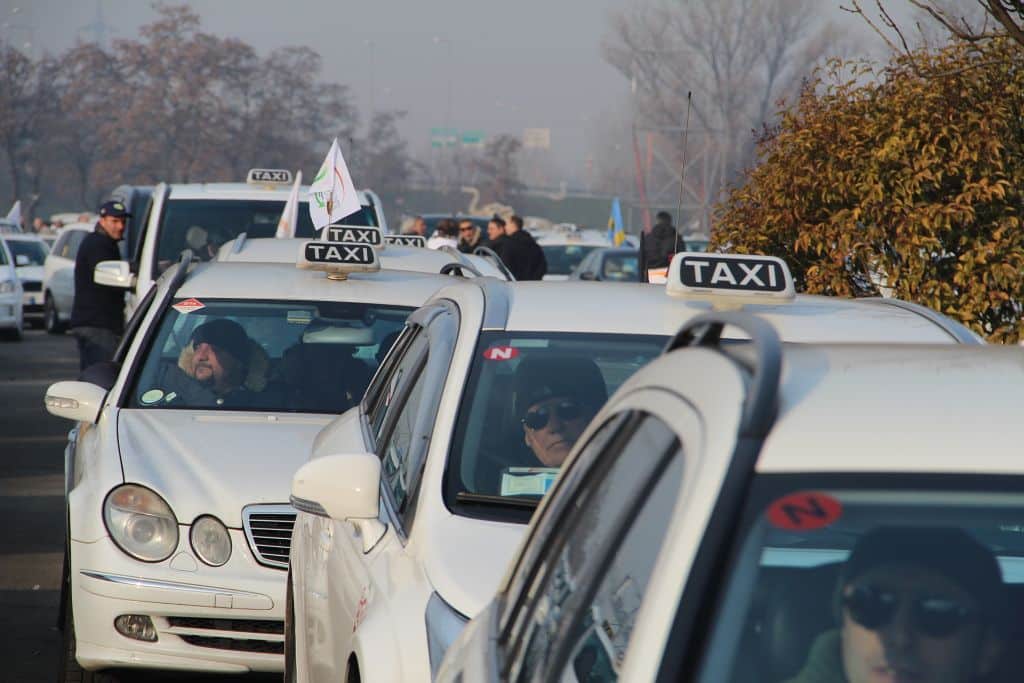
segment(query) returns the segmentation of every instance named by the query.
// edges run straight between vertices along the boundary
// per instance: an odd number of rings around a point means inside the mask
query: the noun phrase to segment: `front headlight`
[[[435,592],[431,596],[426,609],[425,616],[428,650],[432,680],[436,677],[445,653],[461,632],[469,620],[449,605]]]
[[[0,281],[0,294],[11,293],[15,291],[15,285],[14,281],[10,280]]]
[[[156,562],[164,560],[174,552],[178,543],[178,532],[177,521],[169,505],[155,492],[138,485],[126,484],[113,489],[104,501],[103,510],[104,521],[112,538],[119,548],[131,556],[143,561]]]
[[[190,534],[190,541],[193,549],[199,558],[206,564],[217,567],[226,563],[231,553],[231,542],[228,530],[224,524],[215,517],[206,515],[198,518],[192,524]]]

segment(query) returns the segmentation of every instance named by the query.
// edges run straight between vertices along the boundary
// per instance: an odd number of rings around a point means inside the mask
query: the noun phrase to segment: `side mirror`
[[[98,419],[107,390],[95,384],[81,381],[62,381],[52,384],[47,390],[44,401],[47,411],[56,416],[79,422],[94,424]]]
[[[31,260],[27,255],[21,254],[17,254],[15,257],[15,266],[26,266],[31,265]]]
[[[291,489],[291,504],[300,511],[341,521],[351,522],[359,532],[363,542],[363,552],[369,552],[383,536],[387,527],[378,520],[380,500],[381,463],[378,457],[370,452],[326,456],[312,460],[301,467],[293,477]]]
[[[102,261],[96,265],[94,272],[94,283],[101,285],[119,288],[132,288],[134,279],[127,261]]]

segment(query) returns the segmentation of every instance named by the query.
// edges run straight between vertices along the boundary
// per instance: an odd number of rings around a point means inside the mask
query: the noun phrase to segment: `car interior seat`
[[[292,410],[341,413],[356,405],[361,399],[371,378],[371,371],[368,365],[352,355],[359,346],[373,344],[372,328],[314,320],[307,327],[300,340],[283,352],[280,372],[285,388],[287,406]]]

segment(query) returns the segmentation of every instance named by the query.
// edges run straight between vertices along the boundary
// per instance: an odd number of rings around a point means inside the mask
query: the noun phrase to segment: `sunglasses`
[[[952,599],[934,596],[912,598],[910,608],[910,622],[915,631],[924,636],[937,639],[950,637],[978,618],[976,612]],[[854,587],[842,597],[842,603],[853,621],[866,629],[877,630],[890,624],[894,619],[901,600],[907,598],[901,594],[868,585]]]
[[[474,227],[470,226],[471,227],[460,227],[459,230],[461,232],[470,232],[474,230]]]
[[[538,430],[547,426],[553,413],[562,421],[568,421],[579,418],[582,414],[582,407],[577,403],[570,400],[566,400],[548,407],[543,407],[527,412],[522,421],[524,425],[533,430]]]

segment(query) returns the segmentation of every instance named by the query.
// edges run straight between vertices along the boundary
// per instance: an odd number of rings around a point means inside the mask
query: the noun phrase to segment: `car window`
[[[589,486],[577,492],[578,504],[570,509],[558,538],[552,540],[547,556],[542,561],[545,572],[538,573],[527,595],[533,597],[518,638],[518,653],[513,656],[510,679],[522,682],[542,680],[614,681],[626,649],[638,610],[674,504],[678,496],[683,469],[682,449],[673,432],[657,418],[645,417],[626,441],[618,440],[593,464],[602,471]]]
[[[601,276],[603,280],[618,281],[639,281],[639,259],[637,254],[625,254],[619,253],[605,255],[602,265],[602,271]]]
[[[397,512],[402,513],[415,486],[416,460],[411,457],[416,436],[415,427],[424,396],[426,374],[423,370],[425,359],[416,371],[415,381],[394,418],[389,431],[380,447],[380,452],[382,459],[382,476],[389,490]]]
[[[145,408],[264,410],[296,412],[340,413],[359,403],[378,363],[379,348],[403,327],[411,308],[340,302],[224,300],[177,299],[154,324],[158,326],[132,390],[126,407]]]
[[[414,336],[407,344],[401,358],[397,359],[393,370],[389,376],[382,378],[383,383],[381,395],[371,417],[371,428],[375,441],[379,442],[387,425],[390,415],[399,404],[400,400],[408,385],[415,377],[423,363],[428,342],[427,337],[421,328],[417,328]]]
[[[709,635],[699,681],[762,682],[827,680],[1020,681],[1024,590],[1024,500],[1021,477],[936,477],[892,474],[873,478],[854,475],[760,475],[753,483],[728,573],[713,580],[722,597],[719,608],[692,629]],[[685,654],[695,662],[702,654],[670,641],[662,667],[673,668]],[[687,586],[681,603],[711,594],[707,586]],[[730,549],[725,546],[709,552],[722,553]]]
[[[459,410],[445,480],[445,497],[448,507],[457,514],[523,522],[520,502],[537,502],[553,483],[563,461],[589,421],[605,401],[633,373],[660,353],[665,341],[661,336],[580,333],[481,332]],[[499,501],[488,507],[482,503],[488,497],[508,498],[508,505]],[[464,504],[468,495],[475,499],[472,504]]]
[[[69,237],[67,246],[66,247],[66,257],[70,259],[75,260],[81,244],[88,233],[82,230],[74,230]]]
[[[8,252],[6,246],[6,241],[0,247],[0,265],[8,265]]]
[[[542,245],[543,250],[548,267],[546,272],[551,275],[569,275],[591,251],[600,248],[595,245],[587,245],[569,244],[567,245]]]
[[[35,240],[8,240],[8,245],[15,261],[17,264],[19,255],[24,262],[20,265],[25,265],[40,266],[44,264],[48,250],[44,242]]]

